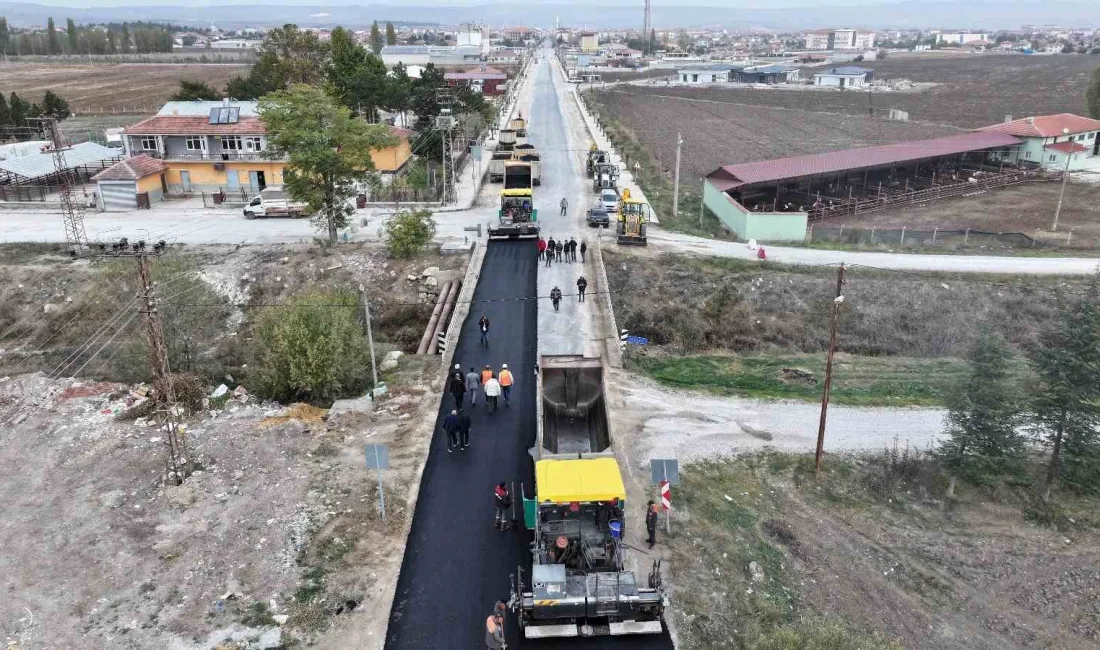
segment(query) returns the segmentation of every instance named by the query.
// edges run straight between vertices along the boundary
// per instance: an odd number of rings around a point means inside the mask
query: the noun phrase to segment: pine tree
[[[11,115],[6,98],[0,93],[0,127],[8,126],[11,125]]]
[[[119,45],[119,49],[122,54],[127,54],[130,52],[131,42],[131,37],[129,27],[127,23],[123,23],[121,32],[121,36]]]
[[[1095,119],[1100,119],[1100,66],[1092,74],[1091,80],[1086,93],[1086,99],[1089,116]]]
[[[383,40],[377,21],[374,21],[371,28],[370,37],[371,48],[374,54],[379,54],[383,47]]]
[[[72,18],[68,18],[66,29],[68,48],[68,54],[75,54],[78,52],[79,42],[77,28],[75,22]]]
[[[1040,380],[1032,405],[1033,420],[1051,448],[1045,480],[1044,499],[1048,499],[1054,485],[1059,479],[1079,490],[1100,491],[1100,355],[1100,277],[1094,276],[1084,297],[1066,306],[1057,321],[1041,334],[1039,343],[1030,355],[1033,367]]]
[[[987,331],[982,333],[968,355],[970,369],[968,374],[947,398],[946,433],[951,437],[940,446],[938,453],[952,476],[948,495],[953,496],[955,478],[959,475],[976,482],[985,482],[999,475],[1016,470],[1024,450],[1024,439],[1017,429],[1020,422],[1019,396],[1013,385],[1009,364],[1013,353],[1001,336]]]
[[[12,41],[7,19],[0,17],[0,54],[5,56],[9,53],[9,49]]]
[[[54,55],[61,53],[61,47],[53,18],[51,16],[48,20],[47,31],[47,49],[49,54]]]
[[[23,101],[14,91],[10,94],[9,108],[12,126],[21,127],[27,125],[26,120],[30,107],[27,102]]]
[[[48,89],[44,96],[40,109],[40,115],[44,116],[53,117],[60,121],[66,119],[71,115],[71,111],[67,101],[63,99]]]
[[[392,46],[397,44],[397,38],[395,29],[392,23],[386,23],[386,46]]]

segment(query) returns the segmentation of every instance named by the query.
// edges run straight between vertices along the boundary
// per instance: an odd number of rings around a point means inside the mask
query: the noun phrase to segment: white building
[[[460,26],[456,32],[456,42],[457,46],[461,47],[465,46],[475,48],[479,48],[483,54],[488,54],[490,50],[490,43],[489,32],[486,27],[470,23],[466,23]]]
[[[232,50],[237,51],[258,49],[263,42],[260,40],[236,39],[224,39],[226,40],[212,41],[209,48],[216,50]]]
[[[956,44],[963,45],[980,41],[987,41],[988,33],[978,33],[958,32],[956,33],[940,33],[936,35],[938,43],[949,44]]]
[[[814,74],[814,85],[824,87],[834,87],[842,89],[851,88],[865,88],[873,74],[872,70],[854,66],[844,66],[829,69],[823,72]]]
[[[866,32],[850,28],[841,28],[839,29],[817,30],[805,32],[804,37],[807,50],[869,50],[874,48],[876,34],[872,32]]]
[[[724,83],[729,81],[730,67],[719,65],[711,65],[707,66],[695,66],[682,68],[677,70],[678,79],[682,83],[694,84],[713,83]]]
[[[1100,151],[1100,121],[1072,114],[1061,114],[1023,118],[985,127],[978,130],[1003,132],[1020,138],[1024,142],[1016,150],[1004,156],[1010,161],[1029,162],[1057,171],[1065,170],[1068,161],[1070,171],[1083,169]]]

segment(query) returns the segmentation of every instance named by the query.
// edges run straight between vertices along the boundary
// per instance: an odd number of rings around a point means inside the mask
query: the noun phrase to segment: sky
[[[447,6],[454,7],[488,4],[506,4],[513,1],[526,2],[532,0],[424,0],[364,2],[352,0],[138,0],[129,3],[121,0],[26,0],[32,4],[63,7],[113,7],[130,5],[151,6],[198,6],[236,4],[266,4],[304,6],[360,6],[383,5]],[[719,0],[653,0],[652,6],[672,7],[679,6],[710,6],[734,9],[739,8],[767,9],[812,6],[818,8],[833,6],[878,6],[896,4],[901,0],[749,0],[742,2],[735,2]],[[619,6],[644,6],[644,0],[543,0],[543,4]],[[984,0],[983,4],[996,4],[1002,0]]]

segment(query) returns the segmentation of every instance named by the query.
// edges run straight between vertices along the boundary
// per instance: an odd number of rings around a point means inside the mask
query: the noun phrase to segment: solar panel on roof
[[[218,117],[220,108],[218,107],[210,108],[208,124],[218,124]]]
[[[239,119],[239,107],[232,107],[227,110],[229,111],[227,123],[233,124],[234,123],[238,123]]]

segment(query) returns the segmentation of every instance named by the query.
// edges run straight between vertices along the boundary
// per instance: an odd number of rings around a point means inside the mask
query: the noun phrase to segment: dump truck
[[[522,494],[524,525],[533,532],[531,571],[525,572],[521,566],[513,576],[510,603],[525,639],[663,633],[663,614],[669,599],[662,585],[659,561],[654,561],[645,585],[640,585],[634,573],[623,569],[627,547],[624,541],[626,493],[619,467],[614,457],[592,457],[588,458],[544,459],[536,461],[534,495]]]
[[[497,224],[488,226],[488,234],[490,238],[503,238],[516,239],[537,238],[539,233],[537,222],[537,211],[534,207],[533,198],[531,163],[517,160],[510,160],[504,162],[504,188],[500,194],[500,207]]]
[[[647,242],[646,228],[650,217],[650,206],[646,203],[632,197],[629,188],[624,188],[620,195],[618,210],[617,241],[619,245],[638,245],[645,246]]]
[[[498,150],[493,152],[488,164],[488,178],[490,182],[502,182],[504,179],[504,168],[505,162],[513,159],[513,152],[509,150],[502,151]]]
[[[498,133],[498,138],[497,151],[511,151],[517,143],[517,135],[515,130],[511,129],[501,129]]]
[[[523,144],[517,144],[513,151],[513,159],[531,163],[532,185],[537,186],[541,185],[541,157],[533,145],[525,143]]]
[[[519,113],[517,117],[511,119],[509,123],[508,128],[515,131],[517,138],[527,138],[527,120],[523,118],[522,113]]]
[[[253,219],[259,217],[288,217],[297,218],[306,214],[308,207],[305,203],[292,201],[288,193],[280,186],[270,186],[265,188],[258,194],[251,199],[242,212],[247,219]]]

